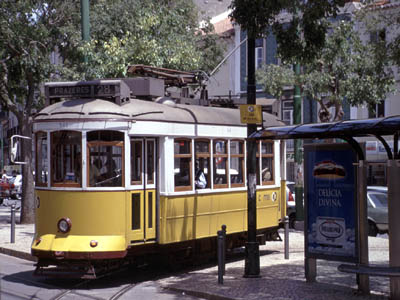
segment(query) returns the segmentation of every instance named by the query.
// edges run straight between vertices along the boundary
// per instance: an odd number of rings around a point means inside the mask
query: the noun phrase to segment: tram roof
[[[34,116],[34,122],[75,121],[74,122],[95,120],[142,121],[176,122],[185,123],[240,126],[246,126],[240,122],[240,113],[239,109],[212,107],[193,105],[173,104],[175,105],[162,104],[150,101],[132,99],[127,103],[123,105],[119,105],[109,101],[98,99],[76,99],[58,102],[46,107]],[[277,117],[271,114],[263,113],[264,126],[279,126],[283,124]]]
[[[268,127],[253,133],[249,138],[260,139],[312,139],[316,138],[321,139],[333,138],[350,137],[381,136],[398,134],[400,131],[400,115],[381,118],[369,119],[354,120],[325,123],[301,124],[288,126]]]

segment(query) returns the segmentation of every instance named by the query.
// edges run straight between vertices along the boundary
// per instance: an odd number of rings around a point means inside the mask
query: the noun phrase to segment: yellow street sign
[[[262,109],[261,105],[240,105],[240,113],[241,123],[250,124],[262,124]]]

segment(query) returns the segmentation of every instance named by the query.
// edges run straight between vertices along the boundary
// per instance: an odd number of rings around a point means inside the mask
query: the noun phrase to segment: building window
[[[293,123],[293,100],[288,100],[286,101],[282,101],[282,120],[288,125],[292,125]]]
[[[48,146],[47,133],[45,132],[40,132],[36,133],[36,169],[35,174],[36,178],[35,179],[36,183],[34,183],[38,186],[47,186],[48,180],[48,157],[47,144]]]
[[[210,140],[195,140],[195,158],[196,156],[195,165],[195,188],[210,188],[211,177],[210,158]]]
[[[269,185],[274,184],[274,146],[274,142],[270,141],[259,141],[257,147],[257,185]]]
[[[175,187],[175,191],[190,190],[192,189],[192,147],[191,140],[187,139],[175,139],[174,144],[174,171]]]
[[[56,186],[77,187],[81,187],[82,171],[82,167],[81,146],[82,140],[80,132],[68,131],[59,131],[51,133],[51,145],[52,185]]]
[[[231,187],[237,187],[244,186],[245,179],[244,178],[245,171],[244,160],[244,142],[242,141],[232,140],[234,141],[230,141],[230,173]]]
[[[368,114],[369,118],[377,118],[384,117],[385,115],[385,102],[383,99],[380,103],[374,104],[368,106]]]
[[[223,140],[213,140],[213,172],[214,188],[223,188],[228,187],[228,158],[227,145],[227,141]]]
[[[123,185],[124,163],[123,155],[124,151],[124,133],[115,131],[108,131],[105,130],[101,131],[95,131],[87,133],[88,173],[88,182],[90,187],[120,187]]]
[[[256,70],[261,68],[262,67],[263,59],[263,48],[261,47],[259,47],[255,49],[255,68]]]
[[[370,32],[370,42],[373,43],[377,43],[386,41],[386,31],[387,30],[383,29],[381,30]]]
[[[263,51],[264,47],[264,40],[261,38],[255,40],[255,68],[256,70],[260,68],[261,68],[262,65],[264,61]]]

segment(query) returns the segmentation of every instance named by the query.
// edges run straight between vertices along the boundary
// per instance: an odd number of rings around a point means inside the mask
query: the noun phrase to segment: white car
[[[13,200],[14,199],[21,199],[22,193],[22,175],[16,175],[9,180],[10,186],[11,184],[10,195]]]

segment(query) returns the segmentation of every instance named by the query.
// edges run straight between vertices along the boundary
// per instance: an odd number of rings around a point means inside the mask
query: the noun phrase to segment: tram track
[[[116,300],[120,298],[128,292],[138,284],[138,282],[141,282],[143,278],[137,279],[131,279],[135,282],[124,284],[122,288],[119,289],[110,296],[106,297],[99,297],[81,292],[79,289],[86,285],[89,287],[91,285],[101,285],[101,281],[111,277],[112,280],[118,280],[123,277],[118,278],[118,274],[127,271],[128,267],[126,267],[121,269],[111,272],[105,274],[95,279],[84,279],[80,282],[74,285],[70,289],[66,289],[50,299],[48,300],[61,300],[68,297],[68,295],[77,295],[83,299],[104,300]],[[150,271],[145,269],[144,275],[142,272],[141,278],[143,276],[147,281],[150,274],[146,274]],[[139,267],[140,270],[143,271],[143,267]]]

